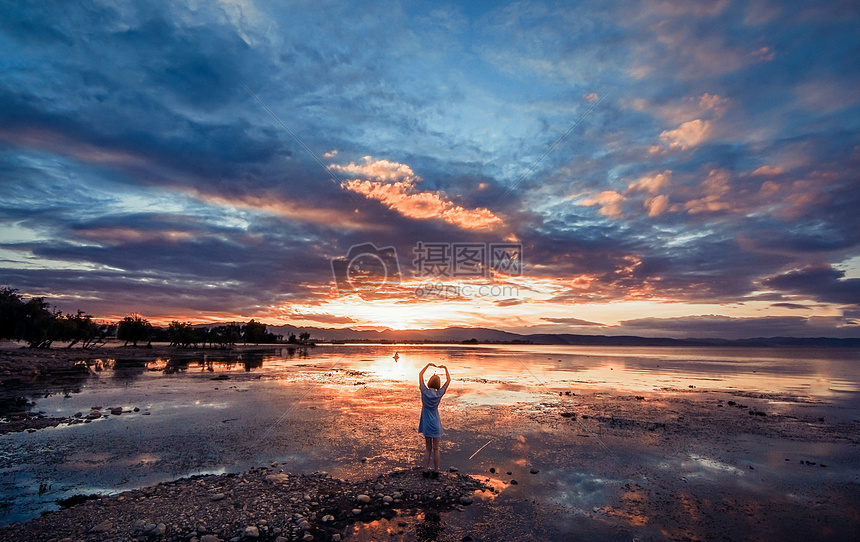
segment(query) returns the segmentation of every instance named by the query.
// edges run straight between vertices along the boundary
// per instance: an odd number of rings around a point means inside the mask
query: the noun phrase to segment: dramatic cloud
[[[95,0],[88,2],[0,3],[0,42],[5,53],[0,90],[0,281],[28,295],[45,295],[60,308],[117,318],[135,310],[155,319],[233,320],[254,317],[288,326],[297,321],[356,326],[444,326],[452,323],[601,333],[860,336],[860,192],[856,183],[860,164],[860,73],[853,64],[860,45],[860,10],[852,3],[647,0],[639,3],[457,2],[427,10],[403,2],[290,5],[255,1],[208,3],[160,0],[127,4]],[[330,262],[367,243],[396,250],[402,283],[363,296],[339,297]],[[481,276],[419,276],[415,261],[419,243],[437,243],[439,265],[454,269],[454,246],[483,247],[512,244],[522,249],[518,272],[492,272],[494,261],[466,261]],[[463,286],[505,286],[497,295],[465,295]],[[457,295],[418,298],[415,290],[429,284]]]
[[[379,201],[409,218],[422,219],[441,218],[445,221],[465,229],[481,229],[500,225],[503,221],[486,208],[468,210],[450,201],[442,194],[437,192],[419,191],[416,186],[422,181],[409,166],[386,160],[374,160],[369,156],[365,156],[363,164],[330,165],[331,169],[349,175],[359,175],[365,179],[355,178],[342,183],[346,189]]]

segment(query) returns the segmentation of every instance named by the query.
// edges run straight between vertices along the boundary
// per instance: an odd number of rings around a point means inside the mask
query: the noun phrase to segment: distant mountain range
[[[308,327],[269,326],[267,331],[283,335],[285,339],[291,334],[309,333],[312,341],[321,342],[335,341],[388,342],[465,343],[520,343],[546,345],[615,346],[735,346],[758,347],[860,347],[860,338],[834,338],[820,337],[808,338],[786,337],[753,338],[732,340],[715,338],[695,338],[681,339],[622,336],[559,334],[520,334],[485,328],[450,327],[442,329],[416,330],[363,330]]]

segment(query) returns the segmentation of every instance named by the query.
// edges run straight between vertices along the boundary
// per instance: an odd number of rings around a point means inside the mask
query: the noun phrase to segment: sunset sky
[[[199,322],[257,319],[275,325],[398,329],[476,326],[516,331],[685,337],[817,336],[860,337],[860,8],[857,2],[718,1],[568,2],[268,2],[266,1],[2,2],[0,13],[0,284],[46,299],[64,312],[79,309],[106,319],[138,313],[159,324],[175,319]],[[382,250],[379,262],[400,267],[381,287],[347,295],[333,278],[332,261],[367,242]],[[452,275],[459,256],[482,255],[487,259],[464,276],[434,276],[416,258],[432,248],[440,258],[431,270]],[[494,267],[490,253],[498,245],[523,248],[513,266]],[[356,260],[355,272],[378,269]]]

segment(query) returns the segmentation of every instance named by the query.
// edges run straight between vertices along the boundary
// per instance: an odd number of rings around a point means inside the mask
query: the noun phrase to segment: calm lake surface
[[[443,440],[443,468],[455,466],[465,473],[485,473],[490,464],[523,471],[538,463],[548,476],[537,486],[506,486],[495,505],[522,514],[526,505],[556,511],[554,533],[565,532],[560,525],[605,505],[624,481],[618,472],[640,461],[651,480],[674,469],[689,470],[689,478],[709,479],[725,488],[725,483],[739,484],[724,459],[703,458],[700,452],[622,447],[585,426],[578,429],[584,442],[573,451],[554,425],[541,422],[548,409],[562,407],[576,412],[578,396],[607,394],[668,401],[695,391],[728,400],[738,391],[757,398],[757,408],[823,419],[855,432],[860,431],[860,350],[850,349],[659,348],[500,345],[344,345],[299,349],[273,348],[268,352],[178,353],[143,363],[112,358],[110,349],[86,372],[14,391],[36,403],[32,409],[56,418],[89,413],[92,407],[122,407],[125,413],[79,424],[0,436],[0,524],[26,520],[56,507],[56,500],[79,494],[112,493],[196,474],[235,472],[275,462],[292,473],[326,471],[339,478],[360,479],[418,463],[424,442],[416,430],[420,406],[416,374],[426,363],[447,364],[454,379],[440,409],[447,434]],[[756,455],[779,449],[787,461],[813,453],[830,461],[826,475],[847,486],[849,497],[860,487],[856,445],[773,442],[746,443],[742,434],[726,446],[724,456],[768,468]],[[637,532],[582,525],[585,534],[629,540]],[[521,430],[499,418],[501,413],[529,416],[533,424]],[[358,526],[352,540],[371,539],[382,525]],[[454,523],[489,521],[471,508]]]

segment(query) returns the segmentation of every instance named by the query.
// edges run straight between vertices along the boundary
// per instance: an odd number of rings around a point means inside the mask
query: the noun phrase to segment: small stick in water
[[[488,445],[492,442],[492,439],[491,439],[481,447],[474,453],[469,457],[469,461],[470,460]]]

